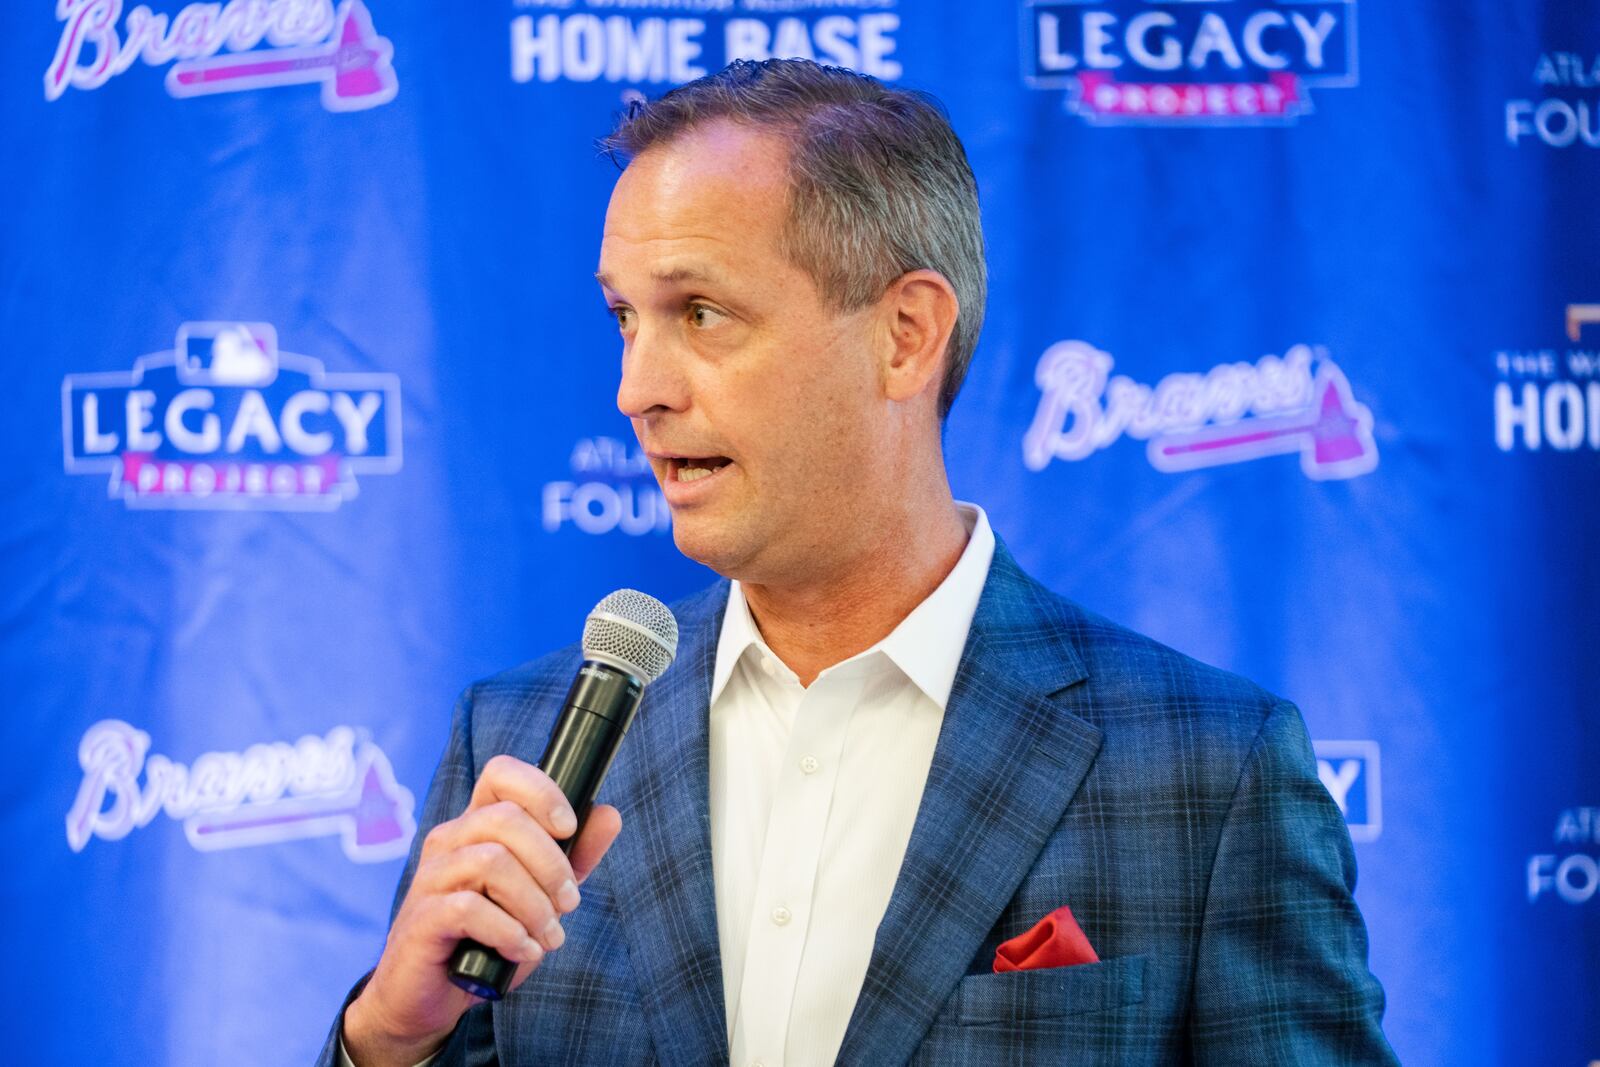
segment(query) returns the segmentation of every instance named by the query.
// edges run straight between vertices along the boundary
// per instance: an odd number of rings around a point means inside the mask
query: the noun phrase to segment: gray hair
[[[938,401],[938,417],[945,418],[970,365],[984,316],[987,278],[976,184],[964,150],[939,102],[927,94],[888,87],[866,75],[797,58],[739,62],[672,90],[653,102],[633,104],[598,147],[621,164],[706,122],[722,119],[780,132],[792,146],[788,167],[791,203],[782,239],[782,253],[813,278],[823,296],[842,311],[858,310],[876,301],[895,278],[920,268],[936,271],[950,283],[960,303]]]

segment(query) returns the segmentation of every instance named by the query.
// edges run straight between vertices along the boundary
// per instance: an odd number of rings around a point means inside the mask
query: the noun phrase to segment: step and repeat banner
[[[456,694],[473,680],[577,639],[586,610],[619,585],[674,599],[712,577],[674,551],[669,513],[615,403],[620,345],[591,275],[615,167],[592,146],[622,107],[742,57],[809,56],[937,94],[969,148],[985,210],[992,282],[988,324],[946,440],[956,494],[982,503],[1026,568],[1085,605],[1298,701],[1328,789],[1348,818],[1392,1042],[1409,1063],[1589,1064],[1600,1049],[1600,0],[1534,3],[1350,0],[476,0],[452,5],[406,0],[17,0],[4,10],[0,282],[0,693],[0,809],[12,1060],[29,1063],[278,1065],[310,1061],[349,984],[377,958],[394,887]]]

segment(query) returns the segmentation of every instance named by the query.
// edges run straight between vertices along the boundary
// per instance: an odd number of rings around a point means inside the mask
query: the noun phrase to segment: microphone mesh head
[[[648,684],[665,672],[675,656],[678,638],[677,621],[668,607],[653,597],[631,589],[621,589],[609,595],[598,604],[586,620],[582,643],[584,655],[589,658],[611,663],[634,674]]]

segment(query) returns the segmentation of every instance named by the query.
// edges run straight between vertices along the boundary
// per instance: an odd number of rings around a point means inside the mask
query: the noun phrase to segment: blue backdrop
[[[348,984],[375,960],[412,819],[464,684],[575,638],[588,607],[623,584],[672,599],[710,577],[674,552],[665,507],[614,405],[620,347],[591,277],[614,168],[591,147],[622,105],[743,56],[812,55],[938,94],[968,145],[985,208],[992,286],[988,323],[947,437],[957,495],[981,502],[1026,567],[1084,604],[1299,701],[1355,838],[1374,969],[1391,994],[1387,1031],[1410,1063],[1581,1063],[1600,1058],[1600,567],[1600,210],[1600,4],[1371,0],[998,0],[365,1],[29,0],[7,6],[0,43],[5,210],[0,213],[0,688],[5,696],[0,801],[11,1059],[49,1064],[287,1064],[311,1059]]]

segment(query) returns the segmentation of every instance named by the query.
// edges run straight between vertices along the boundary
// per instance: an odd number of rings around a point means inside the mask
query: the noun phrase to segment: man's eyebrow
[[[670,284],[684,282],[711,282],[717,280],[715,276],[708,272],[690,267],[678,267],[663,271],[656,271],[652,273],[653,279],[659,282]]]
[[[653,272],[652,277],[655,281],[666,284],[689,282],[714,282],[718,280],[715,275],[689,267],[677,267],[671,269]],[[596,271],[594,277],[601,286],[611,289],[616,288],[609,276],[604,271]]]

